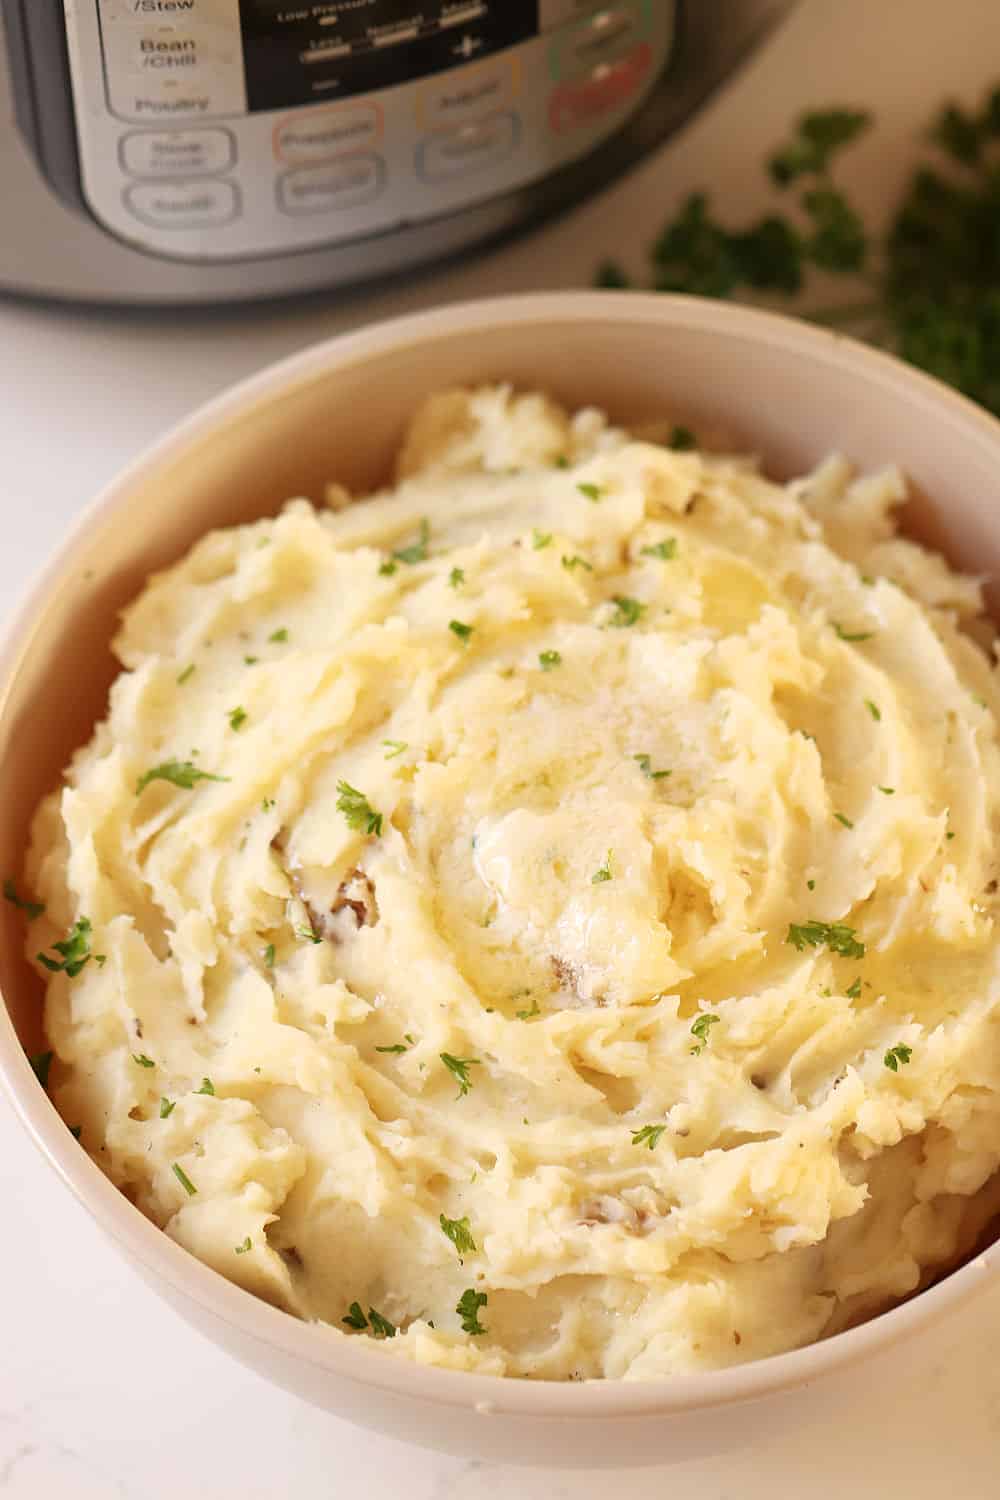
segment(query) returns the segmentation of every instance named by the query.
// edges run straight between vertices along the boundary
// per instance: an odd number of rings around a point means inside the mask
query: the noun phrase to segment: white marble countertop
[[[778,1497],[986,1500],[996,1494],[1000,1431],[1000,1287],[887,1361],[881,1401],[831,1409],[825,1422],[785,1432],[770,1418],[758,1447],[737,1456],[624,1475],[548,1472],[463,1463],[382,1440],[311,1409],[238,1366],[180,1322],[141,1284],[35,1154],[4,1101],[0,1100],[0,1202],[4,1202],[2,1356],[0,1363],[0,1495],[15,1500],[156,1500],[366,1495],[376,1500],[405,1491],[409,1500],[587,1500],[626,1489],[632,1500],[769,1500]],[[806,0],[786,29],[689,129],[615,188],[539,233],[463,264],[378,292],[234,314],[123,315],[0,302],[1,616],[85,501],[130,457],[183,413],[236,378],[311,341],[373,318],[470,295],[589,283],[595,261],[607,251],[637,255],[681,194],[708,182],[737,214],[761,201],[763,155],[799,109],[829,102],[870,104],[878,113],[879,130],[845,161],[845,177],[877,216],[906,167],[931,104],[949,92],[972,99],[1000,73],[1000,5],[984,0]]]

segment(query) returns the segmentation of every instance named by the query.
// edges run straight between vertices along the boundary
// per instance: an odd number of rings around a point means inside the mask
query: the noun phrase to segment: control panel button
[[[203,22],[216,25],[238,11],[238,0],[175,0],[97,0],[102,23],[113,25],[119,24],[148,25],[152,23]]]
[[[124,200],[129,211],[144,223],[159,228],[185,229],[221,226],[238,218],[240,210],[239,194],[234,184],[225,181],[197,180],[193,182],[182,181],[136,183],[125,190]]]
[[[381,107],[371,102],[297,114],[278,122],[274,131],[274,152],[279,161],[293,165],[329,160],[343,154],[378,145],[382,134]]]
[[[554,43],[552,51],[553,73],[558,78],[577,78],[588,73],[600,64],[615,61],[635,46],[642,38],[645,28],[641,5],[635,0],[629,3],[605,6],[579,25],[569,29]]]
[[[434,133],[419,144],[417,155],[417,171],[425,181],[440,181],[493,167],[513,154],[520,138],[520,122],[515,114],[506,112]]]
[[[547,31],[563,25],[589,17],[597,10],[604,7],[600,6],[599,0],[539,0],[539,23],[541,31]]]
[[[419,101],[419,122],[427,129],[445,128],[453,123],[496,112],[511,105],[517,87],[518,59],[501,56],[488,62],[446,72],[425,85],[421,91]]]
[[[651,68],[653,51],[648,44],[643,43],[615,63],[603,63],[594,68],[589,77],[561,84],[554,90],[549,102],[549,121],[551,129],[557,134],[588,125],[629,101],[641,87]]]
[[[286,214],[295,215],[316,214],[350,209],[371,202],[384,189],[386,173],[383,159],[371,152],[343,158],[324,166],[304,167],[287,171],[280,176],[277,183],[277,199],[279,208]]]
[[[141,177],[187,177],[197,174],[216,174],[227,171],[236,161],[236,146],[234,137],[228,130],[214,128],[201,130],[184,130],[161,132],[133,132],[124,136],[119,143],[119,156],[123,170],[130,175]]]

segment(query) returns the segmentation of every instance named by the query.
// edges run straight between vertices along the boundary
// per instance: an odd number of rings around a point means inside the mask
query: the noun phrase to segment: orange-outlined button
[[[612,63],[600,63],[586,79],[561,84],[553,91],[549,101],[549,127],[557,134],[584,126],[625,103],[636,93],[650,69],[653,54],[650,45],[642,43],[625,56]]]
[[[418,96],[418,122],[427,130],[437,129],[493,113],[510,106],[520,89],[520,60],[516,57],[500,56],[474,65],[446,71],[424,84]]]
[[[273,135],[274,155],[278,161],[290,165],[306,165],[334,159],[343,154],[371,148],[381,143],[383,128],[382,108],[373,101],[348,103],[320,110],[301,111],[275,123]]]

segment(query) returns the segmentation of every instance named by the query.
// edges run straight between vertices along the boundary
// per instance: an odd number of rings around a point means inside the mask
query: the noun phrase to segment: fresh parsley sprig
[[[139,777],[136,783],[136,795],[140,795],[148,785],[157,780],[163,780],[179,788],[189,790],[201,781],[222,782],[230,781],[229,777],[208,773],[200,769],[190,760],[183,761],[171,759],[149,769]]]
[[[362,831],[371,836],[380,836],[382,832],[383,820],[382,814],[374,810],[364,793],[353,787],[344,780],[338,780],[336,809],[343,814],[350,828],[356,831]]]
[[[488,1330],[481,1323],[478,1316],[480,1309],[486,1306],[488,1301],[488,1295],[469,1287],[462,1295],[456,1305],[456,1311],[461,1318],[463,1331],[474,1336],[484,1335]]]
[[[844,924],[830,923],[812,919],[802,924],[790,924],[786,941],[799,951],[803,951],[808,947],[816,948],[826,946],[833,952],[845,957],[859,958],[864,956],[866,950],[863,942],[858,939],[855,930]]]

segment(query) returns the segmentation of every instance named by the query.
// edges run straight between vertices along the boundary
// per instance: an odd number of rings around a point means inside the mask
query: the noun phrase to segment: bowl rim
[[[393,1346],[340,1337],[327,1324],[302,1322],[236,1285],[182,1248],[128,1201],[73,1139],[30,1068],[5,1005],[0,1007],[0,1084],[36,1147],[89,1214],[150,1277],[253,1344],[277,1350],[286,1360],[427,1405],[455,1407],[541,1420],[650,1417],[713,1410],[762,1398],[850,1368],[921,1331],[964,1302],[1000,1269],[1000,1246],[989,1246],[938,1282],[864,1323],[808,1346],[724,1369],[645,1380],[550,1381],[458,1371],[387,1356]],[[846,336],[781,314],[693,297],[618,291],[561,291],[523,294],[461,302],[381,321],[307,346],[226,389],[176,424],[123,469],[84,509],[0,628],[0,718],[44,605],[68,574],[72,554],[95,523],[113,516],[157,469],[247,410],[313,380],[397,351],[507,326],[572,322],[657,325],[720,334],[823,364],[850,368],[871,387],[901,391],[934,422],[947,418],[972,442],[987,445],[1000,470],[1000,422],[965,397],[918,370]]]

